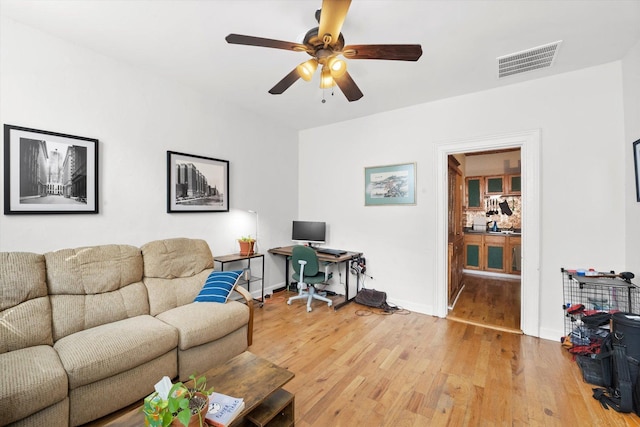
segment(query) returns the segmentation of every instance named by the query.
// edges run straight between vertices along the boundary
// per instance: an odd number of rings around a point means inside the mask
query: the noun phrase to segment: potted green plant
[[[167,385],[163,386],[165,390],[155,391],[144,399],[143,411],[145,418],[145,426],[155,427],[180,426],[203,426],[206,413],[208,409],[209,395],[213,392],[213,388],[207,389],[206,380],[204,376],[197,377],[191,374],[188,386],[180,382],[171,385],[170,389],[166,392]],[[166,376],[166,381],[170,382]]]
[[[253,255],[254,253],[254,245],[256,241],[256,240],[249,235],[250,236],[244,236],[238,239],[238,240],[240,247],[240,255],[242,256],[246,256]]]

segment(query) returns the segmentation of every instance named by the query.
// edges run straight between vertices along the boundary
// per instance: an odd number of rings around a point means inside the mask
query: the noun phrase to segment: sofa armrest
[[[241,295],[244,299],[249,309],[249,319],[247,337],[247,345],[250,346],[252,345],[253,329],[253,323],[254,309],[253,298],[251,294],[244,288],[238,285],[236,285],[233,290]]]

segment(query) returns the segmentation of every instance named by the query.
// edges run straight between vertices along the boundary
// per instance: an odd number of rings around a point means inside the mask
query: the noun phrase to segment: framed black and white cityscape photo
[[[640,139],[633,143],[634,160],[635,180],[636,194],[637,202],[640,202]]]
[[[167,213],[184,212],[229,212],[229,161],[177,152],[167,151]]]
[[[4,211],[5,215],[16,214],[67,214],[98,213],[98,140],[96,139],[4,124]]]

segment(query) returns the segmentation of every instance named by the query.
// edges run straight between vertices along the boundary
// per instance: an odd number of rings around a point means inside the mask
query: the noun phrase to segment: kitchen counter
[[[469,227],[464,227],[463,230],[464,233],[474,234],[487,235],[493,235],[516,236],[521,236],[521,229],[510,230],[488,231],[490,230],[485,231],[481,231],[475,230]]]

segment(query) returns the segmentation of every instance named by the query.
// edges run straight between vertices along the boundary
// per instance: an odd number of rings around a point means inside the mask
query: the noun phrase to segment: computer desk
[[[342,302],[334,305],[334,310],[337,310],[343,306],[351,302],[355,296],[349,299],[349,261],[362,256],[362,252],[347,251],[345,254],[338,256],[316,252],[319,261],[332,263],[336,264],[345,263],[345,300]],[[285,262],[285,283],[288,289],[289,277],[289,260],[292,255],[293,246],[287,246],[285,247],[278,247],[267,250],[270,253],[276,255],[284,256]]]

